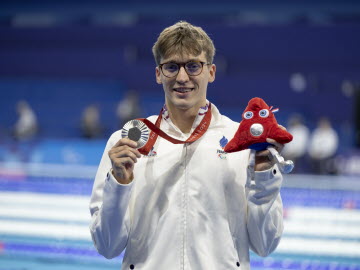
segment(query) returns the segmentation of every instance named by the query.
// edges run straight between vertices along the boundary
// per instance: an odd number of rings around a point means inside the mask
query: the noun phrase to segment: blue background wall
[[[139,92],[147,113],[157,113],[160,104],[146,101],[155,99],[162,103],[163,98],[162,88],[155,83],[154,74],[155,65],[151,53],[151,47],[160,31],[164,26],[163,22],[129,27],[56,27],[49,29],[12,29],[8,27],[0,27],[0,90],[2,123],[7,126],[14,122],[13,108],[17,99],[27,99],[38,113],[45,136],[57,136],[76,135],[77,119],[84,107],[90,103],[98,103],[103,113],[103,119],[109,129],[113,129],[115,106],[127,89],[135,89]],[[204,22],[204,27],[214,40],[217,47],[216,64],[219,58],[219,70],[216,81],[209,88],[209,98],[233,118],[238,118],[249,99],[254,96],[259,96],[281,109],[280,118],[292,112],[301,112],[309,119],[315,120],[322,115],[328,116],[338,125],[346,121],[353,122],[353,98],[345,95],[342,91],[342,83],[346,80],[359,81],[360,67],[360,34],[360,26],[352,25],[308,26],[309,25],[249,26],[206,25]],[[308,82],[302,93],[292,91],[290,84],[290,75],[301,72]],[[134,56],[129,56],[129,50],[133,51]],[[61,123],[53,119],[62,119]]]

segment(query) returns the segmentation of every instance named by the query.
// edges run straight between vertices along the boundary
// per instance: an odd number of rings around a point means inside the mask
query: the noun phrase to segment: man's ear
[[[215,79],[216,70],[216,66],[215,64],[211,64],[209,72],[210,74],[208,81],[210,83],[212,83]]]
[[[155,72],[156,70],[156,81],[158,84],[162,84],[161,77],[161,72],[159,67],[156,67]]]

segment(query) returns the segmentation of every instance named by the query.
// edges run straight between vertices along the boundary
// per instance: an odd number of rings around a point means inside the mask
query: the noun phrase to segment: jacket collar
[[[178,137],[183,139],[189,137],[190,135],[198,125],[199,125],[207,111],[209,107],[209,103],[208,99],[207,102],[206,106],[200,108],[198,112],[198,114],[195,119],[190,132],[186,134],[182,133],[182,132],[179,128],[174,125],[169,116],[168,110],[167,109],[165,104],[164,106],[163,116],[163,120],[160,127],[170,135]],[[220,118],[220,114],[219,111],[216,106],[212,103],[211,105],[212,117],[211,122],[209,128],[210,128],[216,125]]]

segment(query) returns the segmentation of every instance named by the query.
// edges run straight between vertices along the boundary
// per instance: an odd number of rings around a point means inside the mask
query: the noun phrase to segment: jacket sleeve
[[[129,232],[128,215],[127,209],[132,187],[132,182],[128,185],[122,185],[118,183],[112,175],[111,170],[111,163],[108,152],[117,141],[119,138],[115,132],[110,138],[107,144],[100,163],[95,179],[90,202],[90,210],[91,216],[90,231],[94,245],[100,254],[109,259],[120,255],[126,246]]]
[[[249,179],[246,189],[248,202],[247,211],[247,226],[250,248],[259,255],[264,257],[273,252],[279,243],[283,230],[283,207],[280,195],[280,191],[282,180],[282,176],[276,164],[272,169],[260,172],[255,172],[254,179]]]

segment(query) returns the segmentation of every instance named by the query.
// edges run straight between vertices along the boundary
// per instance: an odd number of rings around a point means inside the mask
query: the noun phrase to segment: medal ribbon
[[[160,125],[164,108],[160,112],[160,113],[154,125],[149,119],[140,118],[138,119],[146,124],[151,131],[148,141],[145,146],[137,150],[142,154],[146,156],[150,152],[156,141],[158,136],[159,136],[175,144],[181,144],[190,143],[195,141],[199,139],[207,130],[210,124],[211,120],[211,103],[209,103],[209,107],[204,117],[200,123],[195,129],[188,139],[184,141],[176,139],[168,135],[160,129]]]

